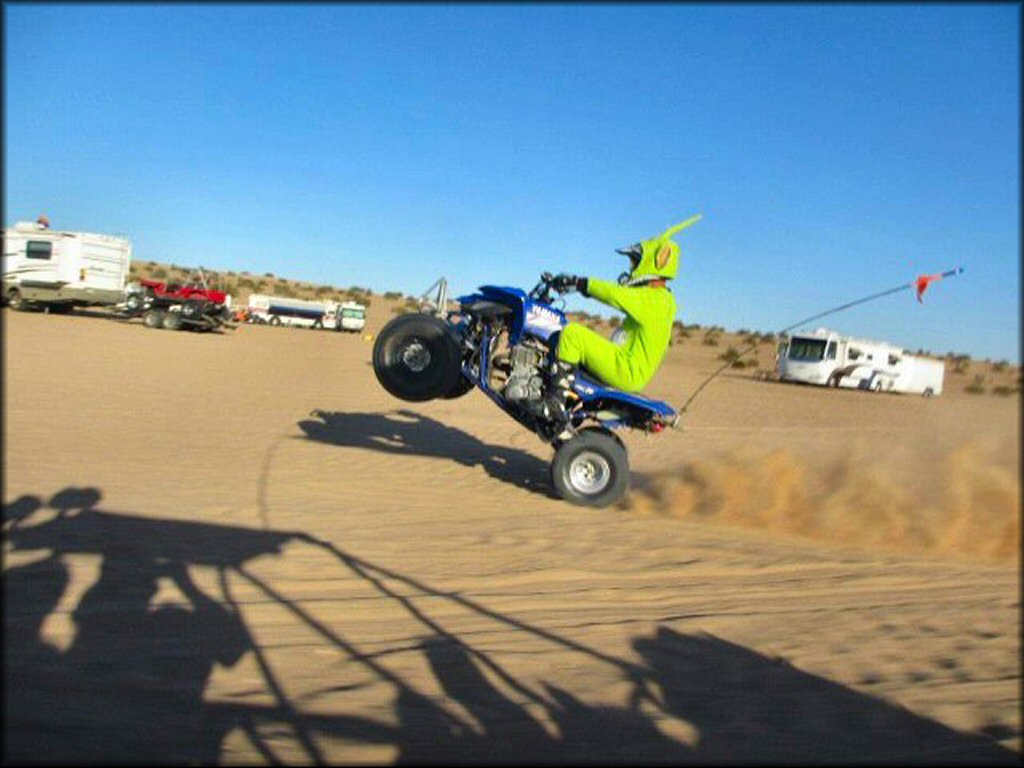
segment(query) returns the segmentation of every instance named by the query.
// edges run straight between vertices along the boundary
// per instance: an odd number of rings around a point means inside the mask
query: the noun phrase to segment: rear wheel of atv
[[[156,329],[163,328],[166,314],[163,310],[155,309],[149,309],[143,316],[143,323],[146,327]]]
[[[625,448],[615,436],[603,430],[586,430],[561,444],[557,449],[551,466],[552,484],[563,499],[578,505],[604,507],[612,504],[621,499],[628,489],[629,479],[628,457]]]
[[[373,350],[373,365],[378,381],[392,395],[403,400],[417,402],[443,397],[457,387],[461,374],[459,347],[447,324],[431,315],[417,313],[398,316],[390,321],[377,336]]]

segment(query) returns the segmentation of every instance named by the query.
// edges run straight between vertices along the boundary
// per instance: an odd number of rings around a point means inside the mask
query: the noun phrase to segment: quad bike
[[[555,416],[536,405],[544,400],[551,363],[550,340],[568,323],[564,313],[552,304],[557,282],[548,272],[529,293],[515,287],[483,286],[476,293],[456,298],[457,309],[449,305],[445,278],[438,280],[424,296],[437,289],[434,299],[424,298],[421,312],[394,317],[378,334],[373,351],[373,367],[379,382],[392,395],[408,402],[461,397],[476,387],[507,413],[556,449],[551,466],[551,483],[562,498],[575,504],[603,507],[620,500],[629,487],[629,470],[626,446],[613,430],[625,427],[656,433],[679,422],[677,413],[666,403],[610,388],[577,369],[571,383],[565,410]]]

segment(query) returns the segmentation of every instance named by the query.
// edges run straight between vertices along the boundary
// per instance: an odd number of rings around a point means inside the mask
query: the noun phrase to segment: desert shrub
[[[330,286],[322,285],[315,288],[315,295],[318,297],[322,297],[334,293],[334,289]]]
[[[965,374],[970,367],[970,357],[964,353],[953,357],[954,368],[953,366],[953,372],[960,374]]]
[[[717,336],[712,334],[706,334],[702,340],[702,344],[706,346],[710,346],[714,347],[719,345],[719,340]]]
[[[984,377],[978,373],[970,384],[964,387],[964,391],[973,394],[983,394],[986,390],[984,384]]]
[[[739,351],[731,346],[717,357],[721,360],[730,363],[732,368],[742,369],[748,365],[741,357]]]
[[[401,315],[413,312],[414,310],[406,305],[400,304],[392,307],[392,313],[396,315]]]
[[[1005,359],[1002,359],[992,364],[992,368],[993,372],[1000,373],[1004,372],[1009,366],[1009,362]]]
[[[992,393],[1001,396],[1009,396],[1015,394],[1020,390],[1016,387],[1012,387],[1004,385],[1000,385],[993,388]]]
[[[167,270],[162,267],[157,267],[159,268],[154,269],[151,274],[154,279],[161,280],[167,278],[168,274]]]
[[[276,289],[276,293],[281,296],[287,298],[297,298],[297,293],[290,285],[282,284]]]
[[[718,355],[718,359],[728,362],[732,362],[739,358],[739,352],[733,346],[729,346],[725,351]]]
[[[383,298],[389,300],[394,300],[401,299],[403,295],[401,292],[395,291],[388,291],[383,294]]]

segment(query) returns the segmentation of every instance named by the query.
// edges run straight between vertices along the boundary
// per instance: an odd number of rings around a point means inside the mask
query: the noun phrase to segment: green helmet
[[[683,222],[670,228],[658,236],[616,251],[630,257],[632,270],[620,276],[620,283],[634,285],[659,279],[674,279],[678,273],[680,248],[672,239],[673,235],[697,222],[703,216],[699,214]]]

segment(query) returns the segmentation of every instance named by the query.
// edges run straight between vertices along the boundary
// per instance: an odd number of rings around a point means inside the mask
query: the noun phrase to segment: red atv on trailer
[[[132,317],[142,316],[143,324],[150,328],[206,330],[212,330],[226,326],[233,328],[228,296],[225,292],[210,288],[206,274],[201,267],[192,271],[184,283],[168,283],[150,280],[141,280],[129,286],[124,304],[124,312]]]

